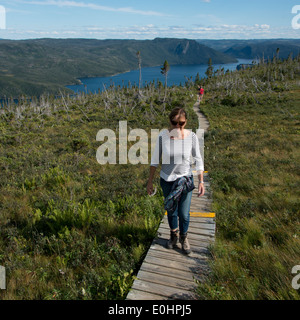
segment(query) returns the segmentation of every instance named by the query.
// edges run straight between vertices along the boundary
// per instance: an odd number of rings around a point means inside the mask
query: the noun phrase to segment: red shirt
[[[204,89],[202,87],[199,91],[200,95],[203,95],[204,93]]]

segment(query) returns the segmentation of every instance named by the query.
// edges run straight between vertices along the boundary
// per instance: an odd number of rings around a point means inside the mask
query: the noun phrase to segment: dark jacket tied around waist
[[[195,188],[192,177],[188,177],[184,176],[185,177],[181,177],[174,181],[171,191],[164,201],[164,207],[168,212],[172,214],[176,209],[181,197],[182,193],[187,193],[191,191]]]

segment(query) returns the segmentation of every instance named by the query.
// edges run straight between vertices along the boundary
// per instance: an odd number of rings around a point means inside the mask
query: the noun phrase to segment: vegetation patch
[[[112,87],[104,93],[95,95],[81,95],[76,98],[67,96],[57,100],[50,96],[29,101],[20,99],[18,105],[11,104],[0,110],[0,226],[0,265],[5,266],[7,277],[7,289],[0,292],[1,299],[119,299],[125,298],[143,259],[154,237],[163,214],[163,196],[160,189],[155,197],[150,198],[145,190],[150,165],[133,164],[101,165],[96,160],[96,151],[102,142],[96,141],[97,132],[101,129],[111,129],[118,135],[119,120],[127,120],[128,130],[136,128],[143,129],[150,135],[152,129],[162,129],[168,126],[168,113],[179,102],[187,107],[191,129],[197,129],[197,118],[192,112],[193,101],[189,91],[182,87],[164,88],[153,83],[144,88],[118,89]],[[159,186],[158,175],[155,182]]]
[[[274,59],[248,70],[218,75],[206,81],[207,96],[205,104],[200,106],[209,119],[211,126],[206,138],[205,147],[206,168],[209,172],[213,191],[213,207],[216,214],[216,222],[217,228],[216,243],[212,248],[213,259],[211,265],[212,271],[207,283],[199,285],[198,292],[201,299],[281,299],[299,299],[299,290],[292,288],[292,267],[299,264],[300,249],[299,196],[299,162],[300,158],[299,119],[300,101],[299,78],[299,60],[290,58],[284,61]]]

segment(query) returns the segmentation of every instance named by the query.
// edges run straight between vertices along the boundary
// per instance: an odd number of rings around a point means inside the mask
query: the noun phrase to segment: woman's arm
[[[203,176],[204,170],[204,165],[202,157],[200,151],[199,140],[196,134],[195,133],[193,137],[192,152],[192,156],[194,157],[196,164],[196,169],[198,177],[199,184],[198,185],[198,197],[203,196],[205,192]]]
[[[203,171],[200,171],[199,175],[198,173],[198,179],[199,183],[198,188],[198,197],[203,196],[205,192],[204,183]]]

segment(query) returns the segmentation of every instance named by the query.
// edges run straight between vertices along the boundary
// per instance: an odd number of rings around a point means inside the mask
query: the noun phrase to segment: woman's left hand
[[[198,197],[203,196],[205,192],[204,183],[199,183],[198,190]]]

